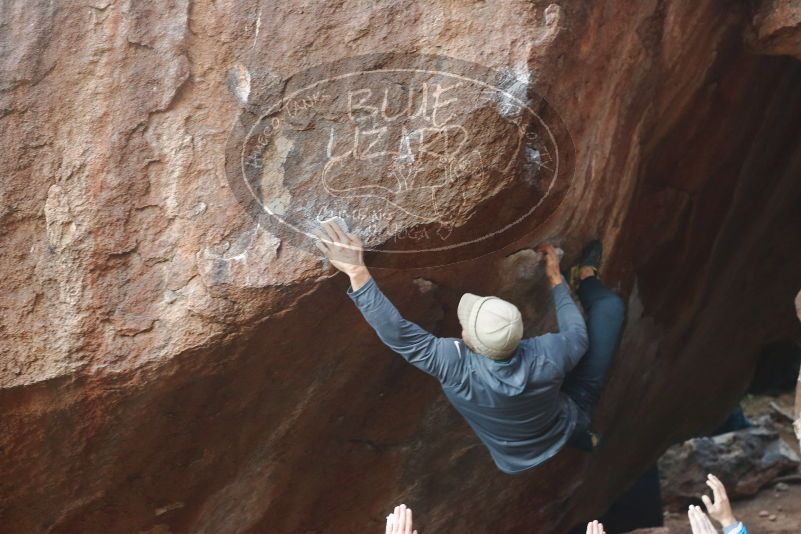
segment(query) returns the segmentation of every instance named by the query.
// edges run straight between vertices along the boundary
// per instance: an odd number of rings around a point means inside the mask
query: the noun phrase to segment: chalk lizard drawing
[[[458,104],[459,98],[439,99],[445,91],[458,87],[458,84],[444,89],[437,84],[432,92],[435,99],[433,105],[427,105],[428,84],[423,84],[421,91],[423,98],[422,103],[414,110],[411,93],[405,110],[393,115],[387,113],[388,90],[384,90],[381,107],[368,104],[372,89],[364,88],[350,91],[348,95],[348,113],[351,129],[340,135],[331,126],[321,178],[324,187],[330,195],[342,198],[380,198],[401,212],[421,221],[447,223],[458,216],[457,212],[448,212],[438,198],[446,187],[458,186],[456,193],[465,198],[464,183],[472,175],[484,173],[482,153],[477,149],[467,150],[470,139],[467,129],[459,124],[447,124],[454,116],[453,111],[444,118],[440,113],[446,105]],[[369,163],[369,170],[354,180],[354,168],[365,167],[361,162]],[[395,148],[391,139],[392,133],[400,137]],[[338,142],[347,148],[334,154]]]

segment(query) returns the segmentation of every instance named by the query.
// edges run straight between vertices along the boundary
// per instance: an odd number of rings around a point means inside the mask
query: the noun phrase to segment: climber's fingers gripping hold
[[[562,280],[559,264],[560,260],[555,248],[550,244],[546,243],[540,245],[535,248],[536,251],[543,255],[545,263],[545,267],[546,275],[553,286],[558,285]]]
[[[363,255],[363,246],[361,240],[354,234],[347,233],[336,223],[332,221],[322,223],[320,230],[313,232],[317,239],[315,243],[335,268],[347,274],[354,270],[364,266]]]

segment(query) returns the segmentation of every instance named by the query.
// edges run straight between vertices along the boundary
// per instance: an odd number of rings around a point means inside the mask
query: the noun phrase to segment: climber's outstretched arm
[[[561,363],[566,373],[576,366],[582,357],[587,351],[589,344],[586,323],[577,306],[571,296],[566,283],[562,283],[553,287],[553,292],[559,329],[559,333],[546,334],[552,342],[559,346],[563,359]]]
[[[396,308],[381,291],[363,263],[361,242],[355,235],[346,233],[334,223],[324,223],[318,247],[326,254],[332,265],[349,276],[351,283],[348,294],[371,327],[375,330],[382,342],[409,362],[425,372],[436,377],[445,385],[455,385],[460,382],[462,362],[457,345],[451,340],[436,337],[416,324],[403,318]]]
[[[460,382],[462,363],[457,346],[452,340],[436,337],[418,325],[403,318],[395,307],[379,289],[374,279],[370,278],[361,288],[355,291],[349,288],[348,293],[366,320],[377,333],[382,342],[410,363],[427,373],[436,377],[445,385],[455,385]]]
[[[577,306],[571,296],[567,285],[559,269],[559,260],[554,249],[551,245],[541,245],[537,250],[544,255],[546,274],[552,287],[559,329],[558,333],[546,334],[537,338],[542,345],[544,351],[557,360],[557,364],[567,373],[577,364],[588,348],[588,335],[586,323]]]

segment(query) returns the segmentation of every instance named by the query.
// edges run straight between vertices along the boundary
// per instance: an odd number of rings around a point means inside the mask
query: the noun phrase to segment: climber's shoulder
[[[547,381],[561,374],[561,368],[554,359],[554,354],[550,348],[549,337],[555,334],[545,334],[545,335],[528,338],[521,340],[518,354],[523,364],[530,368],[532,373],[532,378]]]

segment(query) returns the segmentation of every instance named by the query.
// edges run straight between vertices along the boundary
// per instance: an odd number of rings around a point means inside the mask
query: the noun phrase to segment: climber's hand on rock
[[[605,534],[604,528],[602,523],[601,523],[596,520],[591,522],[587,524],[586,534]]]
[[[545,243],[540,245],[535,248],[536,251],[543,255],[545,263],[545,268],[546,274],[552,286],[559,285],[563,280],[559,267],[559,258],[553,245]]]
[[[332,221],[321,223],[321,229],[313,233],[317,238],[315,244],[329,260],[334,267],[350,277],[353,290],[357,290],[369,280],[370,276],[363,259],[363,245],[361,241],[355,234],[347,233],[336,223]]]
[[[711,489],[713,493],[714,503],[706,494],[701,497],[709,515],[721,524],[724,528],[734,524],[737,522],[733,514],[731,507],[724,485],[716,476],[709,474],[706,483]]]
[[[417,534],[417,530],[413,530],[413,525],[412,510],[401,503],[401,505],[396,507],[393,512],[387,516],[386,530],[384,534]]]
[[[362,243],[356,235],[347,233],[335,222],[330,221],[322,223],[319,231],[315,232],[317,238],[316,245],[330,261],[333,266],[344,273],[349,274],[359,269],[364,268]]]
[[[690,505],[688,512],[688,517],[693,534],[717,534],[716,530],[705,513],[697,506]]]

